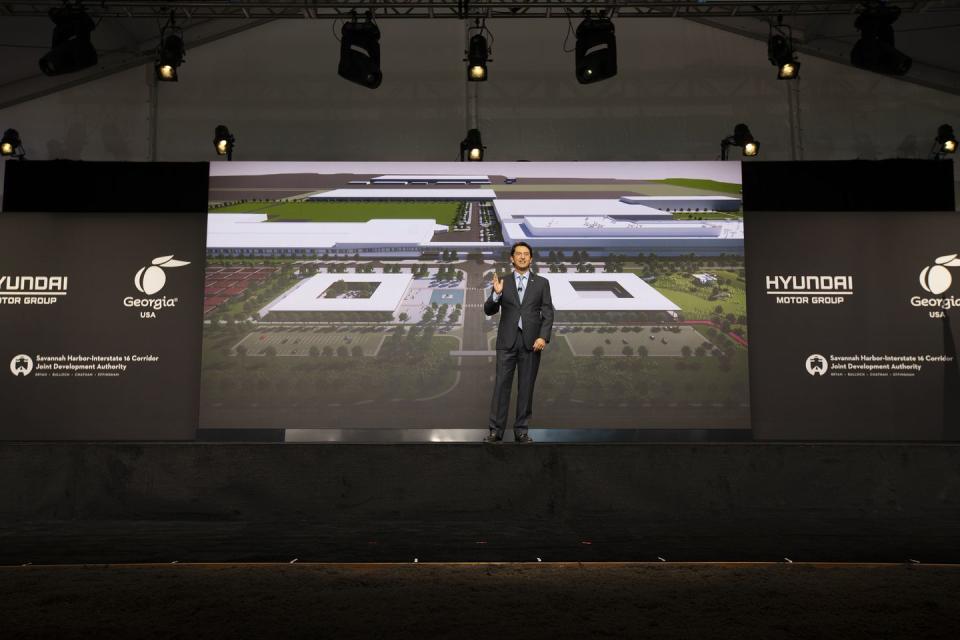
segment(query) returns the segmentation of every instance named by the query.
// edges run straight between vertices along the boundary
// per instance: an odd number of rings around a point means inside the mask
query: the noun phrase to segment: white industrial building
[[[521,223],[512,222],[508,224],[520,226],[531,237],[539,238],[558,237],[608,238],[635,237],[679,237],[716,238],[722,234],[722,227],[718,224],[699,221],[633,221],[601,216],[585,216],[553,217],[540,216],[527,218]]]
[[[740,211],[742,203],[739,197],[713,195],[705,196],[621,196],[620,201],[627,204],[640,205],[665,211],[685,211],[689,212],[704,211],[735,212]]]
[[[659,292],[634,273],[585,273],[563,274],[537,273],[549,281],[553,305],[556,311],[679,311],[680,307]]]
[[[436,231],[446,231],[447,227],[429,219],[377,219],[364,222],[267,222],[267,214],[228,214],[208,214],[207,246],[208,254],[214,257],[245,256],[280,256],[301,257],[368,255],[395,256],[419,256]]]
[[[494,190],[481,188],[473,189],[421,189],[417,188],[405,189],[372,188],[368,189],[360,188],[346,188],[316,192],[306,197],[308,201],[382,201],[396,200],[405,201],[484,201],[496,198]]]
[[[555,218],[564,217],[603,216],[633,219],[672,220],[672,214],[643,204],[633,204],[615,199],[559,199],[497,199],[492,203],[501,222],[526,218],[546,216]]]
[[[523,240],[538,250],[583,250],[600,255],[611,253],[654,252],[670,255],[693,253],[702,254],[743,253],[743,220],[675,220],[671,212],[654,208],[670,202],[675,209],[686,209],[692,206],[740,207],[737,198],[686,196],[673,198],[624,196],[619,199],[498,199],[493,204],[499,218],[505,245]]]
[[[259,313],[260,317],[283,318],[292,313],[301,314],[308,313],[317,314],[318,318],[334,313],[339,314],[348,313],[358,318],[367,317],[374,319],[389,319],[400,304],[413,278],[412,274],[348,274],[326,273],[313,276],[305,279],[263,308]],[[332,298],[323,297],[324,292],[339,280],[348,283],[373,283],[377,285],[369,297],[354,297]]]
[[[739,253],[743,251],[743,220],[675,220],[671,211],[657,209],[689,209],[701,206],[716,209],[739,209],[739,199],[722,196],[644,197],[599,198],[499,199],[492,188],[428,189],[414,188],[337,189],[314,193],[307,198],[313,201],[490,201],[499,220],[505,247],[522,240],[536,249],[584,250],[596,255],[633,252],[655,252],[669,255]],[[491,254],[502,246],[487,242],[461,243],[431,242],[435,233],[449,230],[431,219],[375,219],[363,222],[267,222],[266,214],[211,214],[208,229],[208,253],[212,256],[285,256],[298,257],[347,256],[413,257],[446,248]],[[438,181],[439,177],[388,173],[377,179],[413,184],[415,178]],[[447,176],[451,179],[478,180],[484,176]]]
[[[633,273],[589,273],[555,274],[537,272],[549,281],[557,321],[584,320],[615,321],[649,320],[657,314],[664,314],[674,319],[681,308]]]
[[[350,181],[350,184],[390,184],[405,185],[409,184],[420,185],[436,184],[440,185],[449,184],[491,184],[491,179],[487,176],[473,175],[382,175],[370,179],[369,181]]]
[[[606,216],[627,219],[654,219],[671,220],[673,211],[707,211],[738,212],[741,207],[741,199],[724,196],[623,196],[618,199],[592,199],[586,198],[564,199],[555,198],[547,199],[498,199],[493,202],[500,220],[504,220],[540,216],[560,217],[571,216]]]

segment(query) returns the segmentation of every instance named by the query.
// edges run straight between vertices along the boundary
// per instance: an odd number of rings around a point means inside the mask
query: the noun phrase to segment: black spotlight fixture
[[[578,82],[582,84],[589,84],[613,77],[617,74],[616,40],[613,23],[602,13],[592,17],[587,11],[585,17],[577,27],[575,33],[576,40],[575,55],[575,71]]]
[[[721,160],[727,160],[729,153],[729,146],[742,147],[742,155],[746,157],[753,157],[758,155],[759,151],[759,143],[753,136],[746,124],[736,124],[733,135],[724,138],[721,142]]]
[[[855,20],[855,27],[862,35],[851,51],[851,63],[858,68],[891,75],[905,75],[912,66],[912,58],[895,49],[895,35],[892,25],[899,18],[901,11],[900,7],[888,6],[881,2],[869,2]]]
[[[484,23],[477,19],[476,25],[468,31],[475,31],[469,40],[466,62],[467,62],[467,80],[473,82],[486,81],[488,78],[488,71],[487,64],[490,59],[492,52],[485,37],[484,32],[489,33]]]
[[[778,25],[771,24],[768,40],[768,58],[771,64],[778,68],[777,78],[783,80],[793,80],[799,77],[800,63],[797,59],[793,48],[792,29],[788,26],[783,26],[781,22],[782,18],[778,18]]]
[[[185,59],[185,49],[182,30],[176,26],[174,12],[171,11],[170,18],[161,31],[155,66],[155,76],[158,81],[167,82],[178,82],[178,69]]]
[[[224,125],[219,125],[215,128],[214,143],[217,155],[222,156],[226,155],[228,161],[232,160],[232,155],[235,141],[235,137],[231,134],[228,128]]]
[[[52,76],[75,72],[96,65],[98,61],[98,54],[91,41],[91,33],[96,27],[93,21],[79,4],[65,6],[50,9],[49,16],[54,25],[51,50],[39,60],[39,66],[45,75]]]
[[[933,157],[938,159],[947,154],[953,154],[956,152],[957,142],[952,126],[948,124],[943,124],[938,127],[934,148]]]
[[[5,131],[0,139],[0,154],[4,157],[24,158],[25,154],[19,134],[15,129],[10,128]]]
[[[340,52],[340,58],[338,68],[338,74],[345,79],[365,87],[372,89],[379,87],[382,81],[382,74],[380,66],[380,30],[372,20],[372,15],[369,11],[364,22],[358,22],[354,14],[352,20],[344,24],[341,31]]]
[[[473,128],[468,131],[465,139],[460,142],[460,161],[482,161],[485,147],[483,146],[481,136],[479,129]]]

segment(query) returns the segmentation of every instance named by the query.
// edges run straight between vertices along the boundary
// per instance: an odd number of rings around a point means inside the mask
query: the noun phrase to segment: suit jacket
[[[512,272],[503,279],[504,286],[499,301],[493,301],[493,291],[484,303],[484,311],[487,316],[491,316],[502,310],[495,349],[508,349],[512,347],[520,330],[518,324],[521,317],[523,322],[523,342],[527,349],[532,349],[533,344],[538,337],[550,342],[554,317],[554,312],[548,280],[529,271],[522,304],[516,286],[516,273]]]

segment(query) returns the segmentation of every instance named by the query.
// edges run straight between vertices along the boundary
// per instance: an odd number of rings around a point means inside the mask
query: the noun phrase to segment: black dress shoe
[[[520,443],[532,443],[535,441],[527,434],[521,434],[515,436],[515,442]]]
[[[483,440],[484,443],[497,443],[502,441],[502,437],[498,437],[493,433],[489,433]]]

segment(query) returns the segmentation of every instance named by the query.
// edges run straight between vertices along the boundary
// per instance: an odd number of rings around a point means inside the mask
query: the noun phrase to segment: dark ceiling
[[[849,51],[859,36],[852,23],[864,4],[860,2],[817,2],[806,0],[755,2],[740,0],[650,0],[638,2],[627,0],[565,2],[553,0],[455,2],[435,0],[405,0],[354,2],[214,0],[190,2],[88,2],[87,11],[98,22],[93,39],[101,57],[98,67],[71,75],[50,78],[42,75],[36,62],[49,46],[52,28],[46,12],[64,4],[58,0],[31,2],[0,2],[0,106],[4,108],[152,61],[161,27],[173,10],[189,49],[225,37],[242,37],[243,32],[275,20],[311,20],[327,22],[350,17],[351,10],[365,11],[372,7],[378,21],[408,18],[457,20],[460,16],[485,17],[493,21],[509,19],[560,20],[579,16],[584,9],[607,9],[616,21],[648,19],[664,20],[685,19],[754,39],[766,41],[770,22],[780,17],[792,27],[798,52],[849,65]],[[960,95],[960,0],[890,2],[904,11],[895,25],[898,49],[909,54],[915,60],[910,73],[900,80]]]

